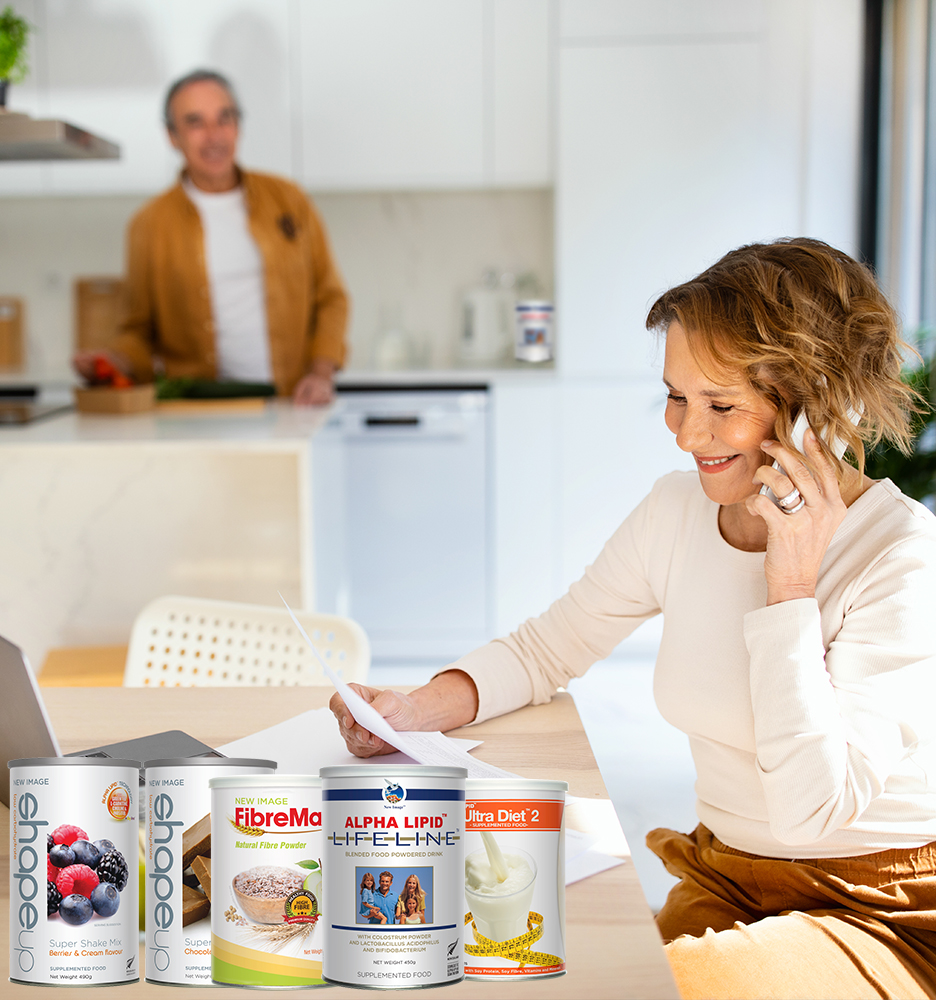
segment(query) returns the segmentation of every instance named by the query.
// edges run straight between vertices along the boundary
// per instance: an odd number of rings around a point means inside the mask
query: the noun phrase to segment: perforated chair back
[[[153,601],[140,612],[133,626],[124,675],[124,686],[268,686],[327,685],[331,684],[284,608],[167,595]],[[340,616],[305,612],[296,614],[320,655],[334,672],[345,681],[365,682],[370,664],[370,646],[365,632],[358,623]]]

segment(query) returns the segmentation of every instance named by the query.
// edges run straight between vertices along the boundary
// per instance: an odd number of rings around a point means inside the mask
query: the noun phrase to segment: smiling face
[[[237,184],[235,161],[238,136],[239,113],[233,98],[226,88],[212,80],[201,80],[182,87],[172,98],[169,137],[172,145],[183,154],[189,179],[200,189],[215,192],[233,189]]]
[[[391,887],[392,879],[392,875],[381,874],[379,880],[379,890],[383,895],[387,895]]]
[[[368,872],[363,878],[362,882],[364,887],[368,889],[373,889],[375,885],[373,876]]]
[[[409,897],[406,902],[406,907],[407,915],[415,915],[417,908],[417,900],[413,897]]]
[[[416,876],[412,875],[407,878],[405,885],[405,889],[412,891],[416,889],[418,882]]]
[[[693,356],[685,330],[674,320],[667,329],[665,350],[664,381],[667,387],[666,425],[676,436],[678,447],[694,456],[703,489],[710,499],[724,507],[739,503],[758,490],[752,479],[757,469],[771,460],[760,450],[761,441],[773,437],[776,408],[757,393],[740,372],[736,381],[713,381]]]

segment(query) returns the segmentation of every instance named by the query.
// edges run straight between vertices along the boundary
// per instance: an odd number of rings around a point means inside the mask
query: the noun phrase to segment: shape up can
[[[273,774],[276,762],[264,760],[211,757],[157,759],[145,762],[146,828],[144,843],[145,867],[145,977],[148,982],[182,986],[211,984],[210,936],[211,878],[210,778],[223,775]]]
[[[322,768],[325,842],[324,871],[325,897],[328,905],[323,976],[327,982],[357,987],[400,988],[447,985],[462,980],[462,902],[463,898],[465,769],[460,767],[352,765]]]
[[[321,780],[315,776],[278,774],[214,778],[210,779],[212,855],[211,972],[213,983],[253,987],[294,988],[322,985],[322,827]]]
[[[519,302],[515,307],[516,338],[515,343],[515,356],[519,361],[540,362],[551,360],[553,356],[554,332],[554,308],[551,302],[536,300]]]
[[[59,757],[10,760],[10,903],[10,980],[20,983],[63,986],[116,985],[138,981],[139,918],[137,865],[139,836],[137,796],[140,762],[105,758]],[[42,874],[46,874],[46,900],[42,898]],[[46,869],[42,868],[42,847],[46,847]]]
[[[520,779],[468,780],[466,787],[466,853],[464,873],[465,923],[469,928],[465,946],[465,970],[467,978],[500,980],[506,977],[549,977],[565,973],[565,916],[564,809],[566,781]]]

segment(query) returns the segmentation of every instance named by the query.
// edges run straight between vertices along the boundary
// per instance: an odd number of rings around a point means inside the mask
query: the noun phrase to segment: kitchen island
[[[330,408],[295,408],[288,402],[247,400],[238,405],[161,404],[154,412],[123,416],[94,416],[69,412],[25,426],[0,428],[0,633],[22,647],[37,668],[50,647],[126,643],[136,614],[154,597],[172,593],[274,605],[279,591],[294,607],[314,606],[311,440],[329,418]]]

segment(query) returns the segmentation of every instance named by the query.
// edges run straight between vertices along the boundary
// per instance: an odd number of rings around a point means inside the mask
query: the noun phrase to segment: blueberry
[[[91,902],[86,896],[75,893],[65,897],[59,905],[59,914],[63,921],[71,925],[81,925],[90,920],[94,912]]]
[[[90,898],[91,905],[96,913],[103,917],[108,917],[117,912],[120,900],[120,895],[115,885],[107,882],[101,882],[92,892]]]
[[[114,843],[106,839],[101,839],[93,842],[94,846],[98,849],[99,853],[103,855],[108,852],[115,849]]]
[[[93,870],[98,864],[102,855],[101,851],[94,845],[86,840],[79,839],[72,843],[71,848],[73,852],[77,863],[86,865]]]
[[[59,868],[64,868],[77,862],[75,853],[70,846],[62,844],[57,844],[48,852],[48,856],[53,865]]]

